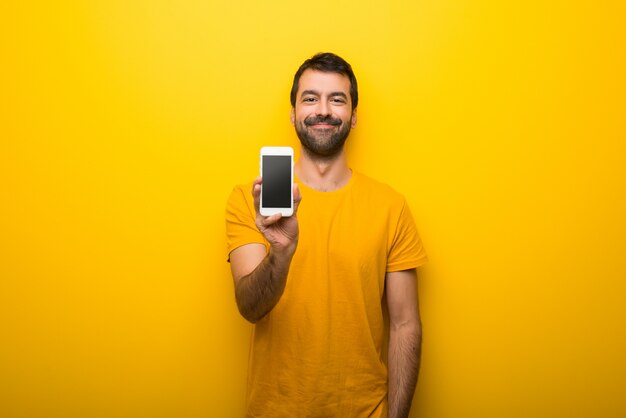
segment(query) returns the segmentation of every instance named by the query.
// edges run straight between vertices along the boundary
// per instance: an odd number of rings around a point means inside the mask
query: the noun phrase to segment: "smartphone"
[[[287,217],[293,215],[293,166],[294,152],[292,147],[262,147],[261,152],[261,173],[262,179],[260,201],[260,214],[263,216],[269,216],[279,213]]]

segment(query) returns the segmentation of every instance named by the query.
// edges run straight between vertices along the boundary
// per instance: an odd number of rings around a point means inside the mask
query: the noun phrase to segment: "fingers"
[[[282,218],[282,214],[278,213],[268,217],[262,218],[260,222],[262,226],[267,227],[277,222]]]
[[[254,206],[257,214],[259,214],[260,208],[260,198],[261,188],[262,178],[263,177],[259,176],[254,180],[252,188],[252,193],[254,201]]]

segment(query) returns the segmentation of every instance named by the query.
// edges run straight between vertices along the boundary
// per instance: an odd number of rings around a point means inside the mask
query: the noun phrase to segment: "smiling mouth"
[[[312,127],[320,129],[327,129],[336,126],[340,126],[342,123],[340,119],[336,119],[329,117],[313,117],[304,120],[304,124],[309,127]]]

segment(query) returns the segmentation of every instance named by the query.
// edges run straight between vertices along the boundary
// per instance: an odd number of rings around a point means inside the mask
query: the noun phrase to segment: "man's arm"
[[[386,280],[386,294],[389,313],[390,327],[388,365],[388,378],[389,392],[388,396],[389,410],[389,418],[404,418],[408,417],[416,385],[419,370],[421,349],[421,323],[419,311],[417,292],[417,274],[415,269],[387,273]]]
[[[269,313],[280,299],[284,290],[291,259],[288,254],[277,254],[271,250],[267,254],[264,244],[248,244],[233,250],[230,255],[231,270],[235,284],[235,294],[237,305],[242,316],[251,323],[255,323]]]
[[[261,216],[259,212],[259,204],[261,177],[254,181],[252,191],[256,213],[256,226],[270,244],[270,249],[267,253],[263,244],[254,243],[241,246],[230,253],[230,259],[231,269],[235,285],[235,296],[239,310],[243,317],[254,324],[272,310],[282,295],[284,290],[291,260],[296,250],[299,232],[296,214],[301,198],[297,185],[294,185],[294,212],[292,216],[283,218],[278,214],[267,217]]]

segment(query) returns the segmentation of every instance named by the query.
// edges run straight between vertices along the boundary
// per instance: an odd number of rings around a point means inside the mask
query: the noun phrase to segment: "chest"
[[[298,217],[300,232],[298,246],[292,265],[294,271],[315,278],[316,282],[311,286],[332,288],[341,293],[350,293],[360,291],[375,291],[377,295],[382,296],[388,251],[392,232],[388,212],[383,208],[373,206],[372,202],[347,195],[340,199],[331,200],[317,199],[304,199],[298,211]]]

